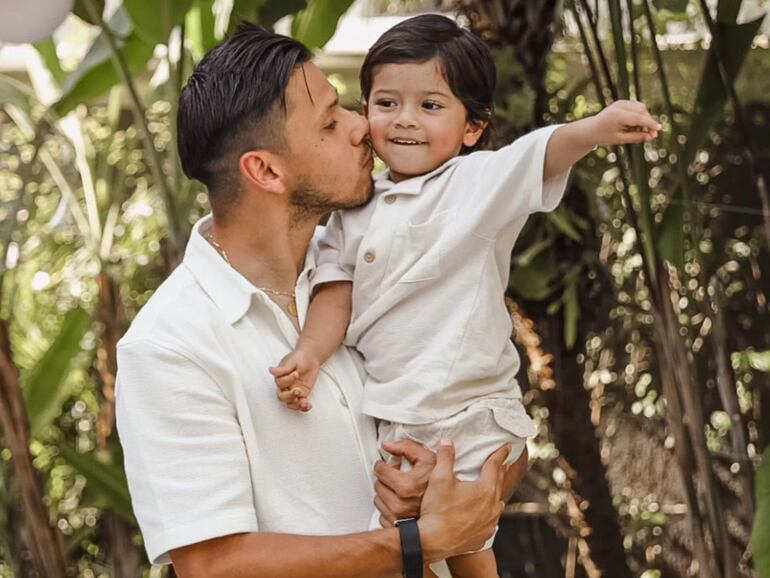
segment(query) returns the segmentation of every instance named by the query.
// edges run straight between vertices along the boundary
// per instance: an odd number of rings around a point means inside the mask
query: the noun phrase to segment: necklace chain
[[[257,287],[257,289],[276,296],[281,296],[290,297],[292,301],[287,308],[290,315],[297,318],[296,293],[277,290],[267,287]],[[224,248],[216,241],[211,233],[204,234],[204,237],[215,249],[229,266],[232,267],[232,264]]]

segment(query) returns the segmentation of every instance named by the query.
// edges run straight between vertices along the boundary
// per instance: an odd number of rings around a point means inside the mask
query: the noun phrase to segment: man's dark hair
[[[452,19],[436,14],[425,14],[405,20],[385,32],[370,49],[360,71],[361,96],[368,102],[376,68],[384,64],[423,63],[435,58],[439,63],[444,77],[453,93],[464,105],[468,115],[468,120],[475,123],[491,122],[496,76],[494,60],[486,45],[473,33],[458,26]],[[463,147],[462,154],[481,147],[487,142],[489,130],[485,130],[477,144],[470,148]]]
[[[199,180],[207,186],[212,207],[223,213],[238,199],[240,181],[238,159],[243,153],[257,148],[277,152],[285,151],[286,88],[296,67],[310,60],[311,54],[305,46],[294,40],[249,23],[242,23],[231,37],[204,56],[180,93],[178,112],[178,147],[182,168],[188,177]]]

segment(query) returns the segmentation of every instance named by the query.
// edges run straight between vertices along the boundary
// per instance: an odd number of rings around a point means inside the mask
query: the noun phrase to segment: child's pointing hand
[[[657,137],[662,125],[655,121],[643,103],[629,100],[619,100],[610,105],[595,116],[585,119],[585,125],[595,145],[611,145],[630,144],[650,141]]]

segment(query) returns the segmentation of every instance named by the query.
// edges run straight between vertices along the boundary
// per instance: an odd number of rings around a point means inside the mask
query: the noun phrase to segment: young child
[[[307,411],[312,406],[308,397],[322,365],[343,341],[361,352],[367,374],[362,411],[378,419],[379,443],[409,438],[435,450],[441,438],[452,438],[456,449],[456,475],[460,480],[476,479],[486,458],[497,448],[510,443],[509,464],[517,460],[535,430],[521,403],[521,393],[515,378],[521,362],[510,338],[512,326],[504,301],[512,248],[529,214],[554,209],[563,195],[570,166],[597,146],[652,140],[660,128],[641,103],[620,100],[594,117],[534,131],[497,151],[472,152],[485,142],[493,106],[495,67],[489,51],[478,38],[441,15],[423,15],[402,22],[385,33],[371,48],[361,69],[361,86],[374,150],[390,169],[376,179],[373,200],[363,207],[333,214],[325,230],[312,283],[316,292],[296,349],[271,370],[289,408]],[[490,540],[482,550],[448,560],[453,576],[461,578],[497,577],[497,568]]]

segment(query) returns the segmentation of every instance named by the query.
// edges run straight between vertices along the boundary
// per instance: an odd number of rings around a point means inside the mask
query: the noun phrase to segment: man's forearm
[[[597,144],[592,136],[591,121],[593,117],[589,117],[563,125],[554,131],[548,142],[545,158],[543,180],[546,181],[564,172],[594,149]]]
[[[396,578],[401,576],[402,566],[400,539],[396,528],[341,536],[300,536],[284,534],[253,533],[232,535],[199,543],[172,551],[171,556],[176,571],[180,578],[311,578]]]

